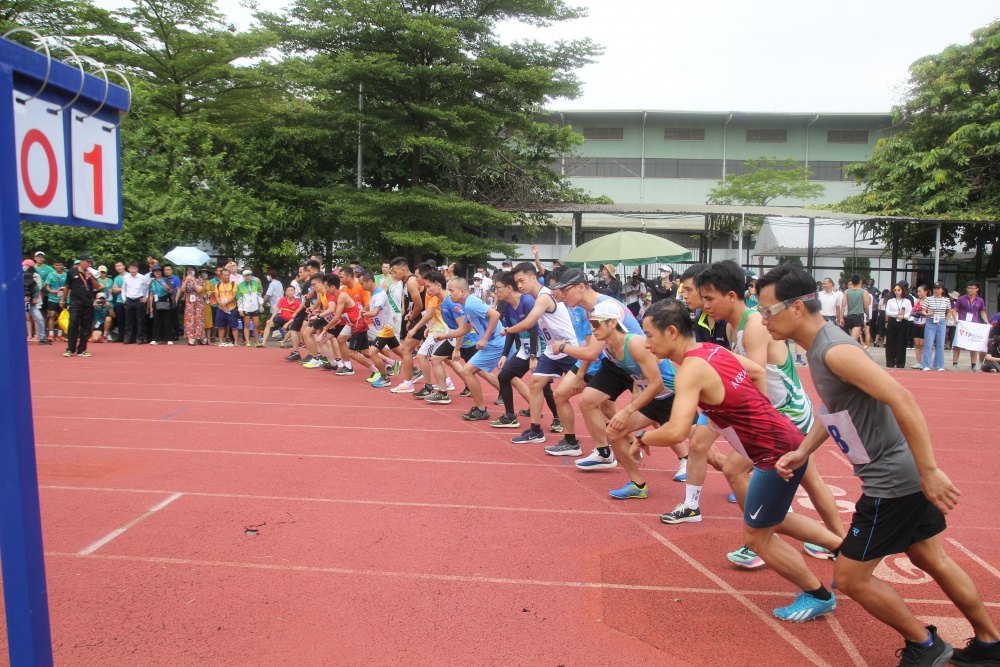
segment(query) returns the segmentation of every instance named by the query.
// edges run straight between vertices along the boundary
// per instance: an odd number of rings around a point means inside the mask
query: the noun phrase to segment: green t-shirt
[[[103,326],[105,318],[109,316],[109,309],[106,305],[105,307],[95,306],[93,310],[94,310],[94,324],[96,329],[99,326]]]
[[[50,275],[54,274],[55,272],[54,268],[47,264],[42,266],[36,266],[35,271],[41,278],[43,283],[45,283]]]
[[[108,296],[112,303],[123,303],[123,292],[116,293],[110,293]],[[112,282],[113,287],[123,288],[123,276],[119,275],[120,276],[116,276]]]
[[[59,303],[60,297],[58,290],[60,290],[65,286],[68,275],[66,271],[60,274],[53,271],[45,280],[45,285],[54,292],[47,295],[47,301],[51,303]]]

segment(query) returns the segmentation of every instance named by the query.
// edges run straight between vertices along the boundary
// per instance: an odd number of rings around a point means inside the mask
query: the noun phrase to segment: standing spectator
[[[126,321],[124,296],[122,290],[124,278],[127,274],[125,264],[121,261],[116,261],[114,267],[115,267],[116,275],[112,282],[111,292],[109,296],[113,309],[116,326],[116,336],[115,340],[119,342],[124,342],[125,338],[125,331]]]
[[[98,277],[97,275],[97,281],[100,286],[99,290],[106,295],[106,300],[111,293],[111,290],[113,286],[113,279],[108,276],[108,269],[104,264],[97,267]]]
[[[875,311],[873,319],[874,327],[872,334],[874,336],[876,348],[880,342],[882,347],[885,347],[886,328],[885,307],[891,296],[890,290],[883,290],[881,296],[873,302]]]
[[[621,298],[621,284],[616,275],[616,268],[610,264],[605,264],[601,266],[600,273],[601,277],[594,289],[598,292],[612,297],[617,300]]]
[[[244,342],[246,347],[264,347],[256,338],[260,333],[260,317],[263,305],[263,288],[259,279],[253,277],[252,272],[248,269],[243,271],[243,281],[238,284],[236,288],[237,308],[243,323]],[[252,335],[254,339],[254,345],[249,341]],[[253,334],[251,334],[251,323],[253,327]]]
[[[194,346],[195,342],[207,344],[205,329],[205,304],[203,296],[206,282],[205,278],[197,277],[194,267],[188,267],[185,277],[181,284],[180,297],[184,305],[184,336],[187,340],[189,346]]]
[[[485,302],[486,298],[486,291],[484,285],[484,277],[482,273],[476,272],[473,277],[473,283],[469,290],[477,297]]]
[[[94,318],[93,306],[95,293],[99,291],[99,284],[90,271],[92,258],[89,254],[81,254],[79,260],[79,264],[66,273],[66,283],[61,292],[60,305],[65,305],[68,297],[70,301],[69,311],[70,317],[67,339],[68,346],[64,356],[69,357],[77,355],[85,357],[91,356],[87,349],[87,343],[90,337]]]
[[[675,297],[676,293],[676,288],[672,281],[673,270],[670,265],[664,264],[659,267],[659,277],[652,282],[650,286],[651,300],[654,303],[661,300],[671,299]]]
[[[922,364],[924,371],[930,371],[932,367],[932,354],[933,356],[933,368],[938,371],[944,371],[944,348],[946,337],[946,321],[951,309],[951,301],[944,293],[944,286],[940,281],[933,284],[933,294],[925,299],[923,308],[926,319],[924,332],[925,340]]]
[[[47,314],[47,322],[51,337],[59,341],[66,340],[58,326],[58,319],[62,309],[61,296],[67,277],[62,260],[54,259],[52,266],[52,271],[45,280],[43,290],[46,294]]]
[[[908,320],[912,310],[912,304],[908,296],[906,287],[900,283],[893,288],[893,295],[886,304],[885,314],[886,322],[886,336],[885,351],[887,368],[905,368],[906,348],[909,324]]]
[[[113,312],[107,299],[107,296],[103,291],[96,294],[93,306],[94,319],[90,336],[90,342],[106,343],[108,339],[108,335],[113,325]]]
[[[926,285],[919,285],[917,289],[917,297],[913,305],[911,327],[910,327],[915,349],[915,363],[910,366],[914,369],[922,369],[922,363],[924,344],[925,340],[924,335],[926,324],[926,316],[924,308],[928,293]]]
[[[970,281],[967,285],[967,293],[956,300],[952,310],[956,321],[988,323],[984,300],[979,296],[980,284],[975,281]],[[979,371],[977,361],[982,359],[983,353],[969,350],[971,369],[974,373]],[[952,346],[953,370],[958,371],[958,361],[960,354],[960,349],[953,341]]]
[[[861,287],[861,278],[857,273],[850,277],[850,285],[843,297],[842,308],[844,314],[845,328],[853,339],[863,344],[864,349],[868,350],[868,345],[862,342],[862,331],[865,324],[865,315],[869,313],[872,299],[871,295]]]
[[[747,307],[753,309],[759,305],[759,301],[757,295],[757,278],[754,276],[747,278],[744,296],[744,301]]]
[[[123,277],[121,294],[124,301],[126,322],[123,339],[123,344],[133,344],[145,341],[145,325],[149,287],[146,276],[138,274],[138,264],[132,261],[128,266],[127,275]]]
[[[820,312],[825,321],[834,323],[838,326],[843,326],[843,320],[842,303],[843,297],[842,293],[835,289],[834,281],[827,277],[822,282],[822,289],[817,293],[817,297],[820,303]]]
[[[173,315],[173,299],[174,289],[171,283],[163,274],[163,268],[158,264],[153,266],[151,270],[152,278],[149,283],[149,296],[147,305],[153,320],[151,345],[158,345],[162,343],[173,345],[173,325],[171,319]]]
[[[268,270],[267,275],[268,284],[265,296],[267,306],[270,313],[276,312],[278,301],[283,297],[284,291],[282,284],[278,279],[277,271],[273,268]]]
[[[41,295],[40,278],[37,274],[32,260],[24,260],[22,265],[25,300],[26,321],[28,337],[31,341],[31,325],[34,324],[36,336],[39,344],[51,344],[51,339],[47,336],[44,318],[39,307],[42,303]]]
[[[638,273],[634,273],[625,288],[624,295],[624,304],[634,316],[638,316],[645,296],[647,291],[646,286]]]
[[[180,293],[181,281],[180,277],[174,274],[174,269],[172,265],[163,265],[163,271],[164,279],[169,281],[173,290],[172,295],[172,307],[170,312],[171,332],[170,341],[176,340],[177,336],[183,332],[181,325],[180,325],[182,314],[181,310],[184,305],[180,298]]]
[[[230,270],[223,268],[220,273],[220,281],[215,287],[217,302],[217,309],[213,315],[215,324],[218,331],[219,347],[234,347],[238,322],[236,306],[236,283],[231,280]]]

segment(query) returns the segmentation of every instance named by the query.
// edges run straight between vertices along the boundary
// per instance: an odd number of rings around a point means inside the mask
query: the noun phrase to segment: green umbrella
[[[586,265],[612,264],[639,265],[663,262],[679,262],[691,259],[692,255],[687,249],[664,238],[645,233],[629,231],[619,231],[595,239],[577,247],[560,260],[563,265],[571,267],[582,267]]]

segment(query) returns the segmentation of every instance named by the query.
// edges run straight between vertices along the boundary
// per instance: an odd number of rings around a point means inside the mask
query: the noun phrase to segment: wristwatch
[[[558,349],[558,353],[563,354],[567,344],[564,342],[559,345]]]
[[[641,445],[643,444],[642,439],[647,431],[644,429],[642,430],[641,430],[635,434],[635,439],[637,443]]]

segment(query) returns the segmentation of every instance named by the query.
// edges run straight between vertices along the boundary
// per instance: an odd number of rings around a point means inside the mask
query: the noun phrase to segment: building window
[[[828,133],[828,143],[841,144],[862,144],[867,145],[869,142],[869,132],[865,130],[830,130]]]
[[[748,129],[746,132],[746,143],[787,143],[787,130],[754,129]]]
[[[701,128],[665,128],[664,133],[664,141],[705,141],[705,129]]]
[[[641,173],[641,158],[589,158],[576,156],[567,158],[565,164],[565,175],[569,177],[584,178],[639,178]]]
[[[623,140],[623,128],[607,127],[584,127],[583,134],[585,141],[619,141]]]

